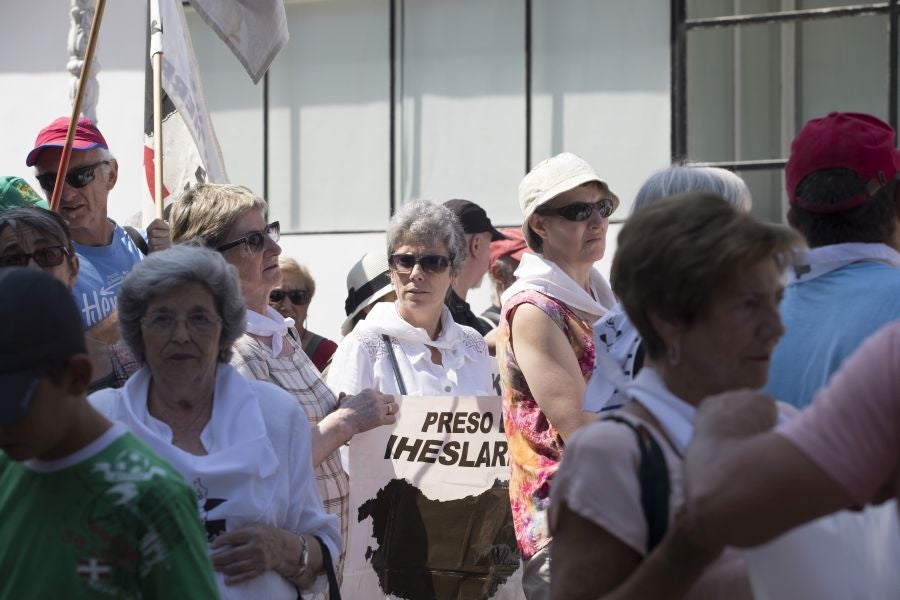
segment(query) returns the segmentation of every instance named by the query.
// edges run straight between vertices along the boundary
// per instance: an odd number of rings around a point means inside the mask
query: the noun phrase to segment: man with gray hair
[[[456,214],[462,225],[467,240],[467,255],[461,271],[452,283],[445,302],[456,323],[474,328],[483,337],[496,327],[488,320],[475,315],[466,301],[468,291],[479,286],[488,270],[490,259],[490,245],[492,241],[503,240],[507,237],[494,227],[483,208],[468,200],[456,199],[445,202],[444,206]]]
[[[772,354],[769,381],[764,390],[777,399],[801,408],[809,404],[816,392],[867,337],[886,324],[900,318],[900,200],[897,184],[900,173],[900,155],[895,147],[895,132],[888,124],[868,114],[836,112],[808,122],[794,139],[785,172],[786,186],[791,205],[787,219],[806,239],[811,249],[794,267],[780,308],[786,332]]]
[[[77,121],[70,159],[57,210],[68,225],[80,263],[80,270],[73,291],[85,329],[90,331],[89,337],[110,344],[118,340],[119,335],[115,313],[117,288],[134,265],[148,252],[166,249],[171,245],[168,224],[159,218],[148,224],[146,240],[133,228],[120,226],[108,217],[108,196],[118,180],[118,164],[99,129],[86,117]],[[34,147],[27,156],[26,165],[35,167],[36,178],[49,199],[52,195],[70,121],[70,117],[60,117],[41,130],[37,136]]]

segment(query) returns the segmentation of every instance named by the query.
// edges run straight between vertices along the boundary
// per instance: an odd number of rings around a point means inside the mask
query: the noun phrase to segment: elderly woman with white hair
[[[374,305],[368,314],[340,344],[333,358],[327,382],[337,392],[354,393],[369,386],[389,394],[428,396],[495,395],[492,383],[493,362],[483,338],[473,329],[456,323],[443,302],[453,278],[459,271],[466,257],[466,240],[457,216],[445,207],[421,200],[404,205],[391,220],[387,234],[387,252],[391,281],[398,300],[392,303],[381,302]]]
[[[584,409],[596,412],[613,409],[622,405],[628,400],[619,388],[624,387],[624,383],[635,378],[643,366],[645,353],[641,338],[621,304],[616,304],[605,316],[593,325],[595,352],[594,370],[587,387],[584,399]],[[644,208],[666,198],[691,192],[707,192],[716,194],[740,211],[749,212],[752,205],[751,193],[745,182],[733,172],[718,168],[702,167],[672,166],[654,173],[644,183],[636,195],[632,210],[632,216]]]
[[[324,511],[310,460],[310,430],[306,416],[289,394],[272,384],[244,378],[229,363],[232,343],[244,333],[245,311],[234,268],[217,253],[198,247],[181,246],[148,256],[123,281],[118,300],[119,323],[124,341],[145,365],[120,389],[99,391],[90,397],[93,406],[110,419],[120,421],[169,463],[194,487],[210,543],[211,557],[223,598],[296,598],[300,589],[324,590],[326,558],[338,555],[341,545],[337,519]]]
[[[504,293],[497,348],[503,391],[503,413],[511,460],[510,494],[516,537],[525,563],[523,585],[527,598],[549,598],[549,535],[546,518],[553,476],[563,456],[566,441],[580,427],[597,418],[581,410],[585,385],[592,372],[594,353],[591,325],[616,302],[607,282],[593,264],[604,256],[609,215],[618,207],[619,199],[588,163],[573,154],[564,153],[539,163],[519,184],[519,201],[524,216],[523,235],[534,254],[525,254],[515,274],[518,280]]]

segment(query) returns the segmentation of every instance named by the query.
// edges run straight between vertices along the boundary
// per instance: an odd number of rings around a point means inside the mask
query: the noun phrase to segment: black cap
[[[465,233],[472,234],[486,232],[491,232],[491,241],[497,241],[507,239],[507,237],[495,228],[493,226],[484,209],[471,201],[460,199],[453,199],[444,203],[444,206],[454,212],[458,217]]]
[[[31,268],[14,267],[0,269],[0,321],[4,322],[0,330],[0,425],[13,425],[23,418],[29,407],[40,380],[50,366],[64,361],[73,355],[86,352],[80,315],[71,292],[59,281],[43,271]]]

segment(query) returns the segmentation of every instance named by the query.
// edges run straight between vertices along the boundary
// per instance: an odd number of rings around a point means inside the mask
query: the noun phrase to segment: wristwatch
[[[295,571],[287,578],[292,580],[302,576],[307,571],[309,560],[309,542],[303,534],[297,534],[301,544],[301,553],[299,563],[296,571]]]

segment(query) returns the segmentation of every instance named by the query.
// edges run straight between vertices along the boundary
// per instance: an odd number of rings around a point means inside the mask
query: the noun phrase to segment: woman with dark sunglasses
[[[338,450],[356,434],[395,420],[393,398],[367,389],[339,400],[323,380],[320,373],[303,351],[293,319],[286,319],[270,306],[270,295],[283,281],[278,261],[281,249],[278,243],[280,230],[278,222],[266,223],[267,203],[243,186],[224,184],[201,184],[183,193],[173,205],[171,213],[171,228],[174,243],[200,239],[204,245],[218,251],[237,271],[247,315],[246,332],[234,342],[231,365],[247,377],[273,383],[290,393],[305,411],[311,426],[312,463],[316,469],[316,479],[326,511],[340,517],[342,538],[346,540],[349,503],[349,479],[341,464]],[[343,554],[335,560],[337,576],[341,577]]]
[[[421,200],[404,205],[391,220],[387,234],[387,252],[391,280],[398,300],[376,304],[368,315],[341,342],[333,358],[327,381],[336,392],[355,393],[370,386],[384,393],[419,396],[496,395],[492,382],[493,360],[482,337],[473,329],[455,323],[444,301],[454,276],[459,272],[466,255],[466,240],[457,216],[445,207]]]
[[[324,372],[338,346],[335,342],[306,329],[307,312],[315,293],[315,282],[307,268],[291,258],[281,257],[278,262],[282,275],[282,284],[270,292],[269,301],[271,306],[286,318],[293,318],[303,350],[312,361],[320,372]]]
[[[585,386],[593,371],[594,351],[592,324],[616,303],[608,284],[593,264],[604,256],[608,219],[620,202],[590,165],[574,154],[564,153],[539,163],[519,184],[519,200],[524,219],[523,236],[534,254],[525,254],[515,274],[518,279],[502,296],[502,309],[497,341],[497,353],[503,390],[503,413],[511,460],[510,494],[516,536],[524,562],[523,586],[528,599],[550,598],[549,543],[546,515],[549,506],[551,481],[562,458],[566,441],[580,427],[597,418],[581,409]]]

